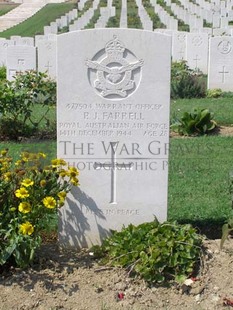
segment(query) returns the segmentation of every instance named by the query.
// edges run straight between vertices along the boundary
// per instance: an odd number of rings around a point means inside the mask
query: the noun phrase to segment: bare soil
[[[34,309],[43,310],[57,309],[76,310],[116,310],[121,309],[128,310],[164,309],[181,310],[185,309],[192,310],[212,310],[231,309],[233,305],[233,239],[227,240],[222,251],[219,250],[220,240],[205,240],[206,250],[202,260],[200,272],[191,285],[179,286],[173,283],[168,287],[149,287],[143,280],[130,278],[125,270],[98,265],[98,262],[91,257],[88,252],[73,252],[65,253],[60,251],[55,243],[44,245],[38,255],[37,262],[32,268],[25,270],[16,269],[2,270],[0,276],[0,310],[30,310]]]

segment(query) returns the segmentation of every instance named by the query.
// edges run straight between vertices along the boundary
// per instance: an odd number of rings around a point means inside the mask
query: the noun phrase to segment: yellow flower
[[[23,164],[22,160],[17,160],[15,163],[15,165],[16,167],[22,165]]]
[[[72,185],[77,186],[79,185],[79,180],[77,178],[73,177],[73,179],[72,177],[70,181]]]
[[[22,202],[20,203],[18,208],[21,213],[25,213],[25,214],[30,212],[31,211],[31,207],[30,203],[26,202]]]
[[[45,187],[46,183],[46,180],[41,180],[40,182],[40,186],[43,187]]]
[[[8,151],[7,149],[3,150],[2,149],[1,154],[2,156],[6,156],[6,155]]]
[[[29,187],[33,185],[34,183],[35,182],[28,178],[23,180],[22,179],[21,185],[27,187]]]
[[[65,199],[67,194],[65,191],[62,191],[58,193],[57,196],[61,199]]]
[[[62,207],[64,205],[65,199],[64,198],[60,198],[58,204],[59,202],[59,207]]]
[[[75,176],[79,175],[79,173],[77,169],[78,168],[73,167],[69,167],[67,174],[72,178],[77,177]]]
[[[11,176],[12,176],[11,172],[6,172],[4,175],[5,182],[6,181],[10,181],[11,180]]]
[[[63,169],[59,171],[59,173],[60,177],[64,178],[67,174],[65,170]]]
[[[22,160],[25,162],[27,162],[29,160],[30,154],[27,152],[23,152],[21,155]]]
[[[56,159],[55,159],[51,160],[52,167],[53,166],[57,166],[58,164],[58,160]]]
[[[29,194],[26,188],[22,187],[21,188],[15,191],[15,196],[19,198],[25,198],[29,197]]]
[[[51,209],[55,208],[56,206],[56,201],[53,197],[49,196],[46,197],[42,200],[45,207]]]
[[[19,230],[23,235],[30,235],[34,232],[34,228],[32,224],[31,223],[27,221],[27,222],[24,223],[20,225]]]
[[[46,158],[46,154],[45,154],[41,152],[39,153],[38,153],[41,158]]]
[[[51,160],[52,167],[63,166],[65,166],[67,164],[65,160],[61,159],[55,159]]]

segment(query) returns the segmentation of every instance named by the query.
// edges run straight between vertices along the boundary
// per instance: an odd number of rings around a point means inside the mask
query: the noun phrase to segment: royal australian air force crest
[[[117,36],[114,36],[113,39],[106,44],[105,48],[96,53],[96,55],[91,59],[86,59],[86,65],[88,68],[88,75],[90,84],[93,86],[99,95],[107,99],[122,99],[127,97],[133,93],[138,87],[140,83],[141,77],[141,68],[143,65],[143,59],[138,60],[132,52],[125,48],[124,44],[119,40]]]

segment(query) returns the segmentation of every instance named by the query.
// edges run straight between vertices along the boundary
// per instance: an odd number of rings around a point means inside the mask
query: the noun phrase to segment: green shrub
[[[176,223],[165,222],[161,224],[156,220],[149,223],[144,223],[138,226],[130,225],[124,228],[119,232],[113,231],[112,236],[104,240],[102,246],[95,246],[91,249],[97,257],[102,257],[100,262],[106,264],[113,266],[120,266],[128,269],[131,274],[138,275],[150,283],[163,282],[169,279],[180,281],[191,275],[200,256],[201,250],[202,238],[191,225],[180,225]]]
[[[34,71],[30,71],[17,75],[13,81],[5,81],[5,83],[0,84],[0,96],[1,100],[0,111],[2,115],[0,125],[0,131],[2,135],[4,135],[7,124],[11,123],[12,125],[8,133],[8,137],[13,140],[16,137],[24,135],[29,132],[29,122],[31,126],[31,130],[36,131],[42,120],[46,119],[46,115],[49,111],[50,107],[56,103],[56,83],[52,80],[48,78],[47,74]],[[35,121],[32,116],[32,107],[37,104],[41,104],[42,106],[47,108],[43,116],[39,120]]]
[[[222,96],[222,90],[220,89],[208,89],[207,92],[206,97],[209,98],[218,98]]]
[[[182,117],[180,119],[176,119],[173,124],[170,125],[171,129],[177,132],[181,135],[201,135],[206,134],[215,129],[217,124],[216,123],[213,119],[213,113],[212,113],[207,109],[200,109],[194,108],[191,113],[187,112],[184,112]]]
[[[14,163],[7,153],[7,149],[0,152],[0,251],[0,265],[2,265],[10,260],[15,262],[17,266],[25,267],[33,261],[35,250],[40,246],[41,242],[40,233],[45,230],[49,222],[48,219],[57,214],[57,210],[64,205],[66,195],[70,190],[73,185],[78,185],[78,171],[73,167],[68,167],[65,161],[61,159],[54,159],[47,165],[45,153],[33,153],[23,152],[19,160]]]
[[[119,19],[115,16],[111,17],[110,17],[107,23],[106,27],[109,28],[118,28],[119,26]]]
[[[142,28],[142,26],[141,21],[139,17],[137,12],[129,12],[127,17],[128,27],[129,28],[143,29]]]
[[[171,98],[196,98],[205,97],[206,91],[206,82],[204,77],[202,73],[198,71],[198,72],[189,68],[185,60],[180,62],[173,62],[171,68]]]
[[[229,92],[231,91],[227,92],[222,92],[222,96],[220,97],[227,98],[233,98],[233,92]]]
[[[7,67],[4,66],[0,67],[0,84],[1,82],[6,80],[6,68]]]

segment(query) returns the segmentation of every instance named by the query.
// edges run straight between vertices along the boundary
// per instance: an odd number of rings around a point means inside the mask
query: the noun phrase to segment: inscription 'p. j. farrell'
[[[85,120],[90,120],[90,119],[102,121],[113,120],[119,120],[124,121],[133,120],[137,121],[144,120],[143,113],[141,112],[93,112],[93,114],[91,114],[88,112],[84,112],[83,115]]]
[[[118,230],[131,223],[135,225],[145,222],[153,221],[155,215],[160,222],[167,219],[167,196],[169,133],[170,73],[171,47],[171,37],[149,31],[116,29],[98,29],[73,32],[59,36],[57,49],[58,77],[58,110],[57,114],[58,128],[57,146],[59,158],[64,158],[70,166],[76,166],[80,172],[79,180],[81,186],[77,189],[73,188],[67,199],[65,206],[60,210],[59,233],[60,244],[65,247],[88,247],[100,242],[113,230]]]

